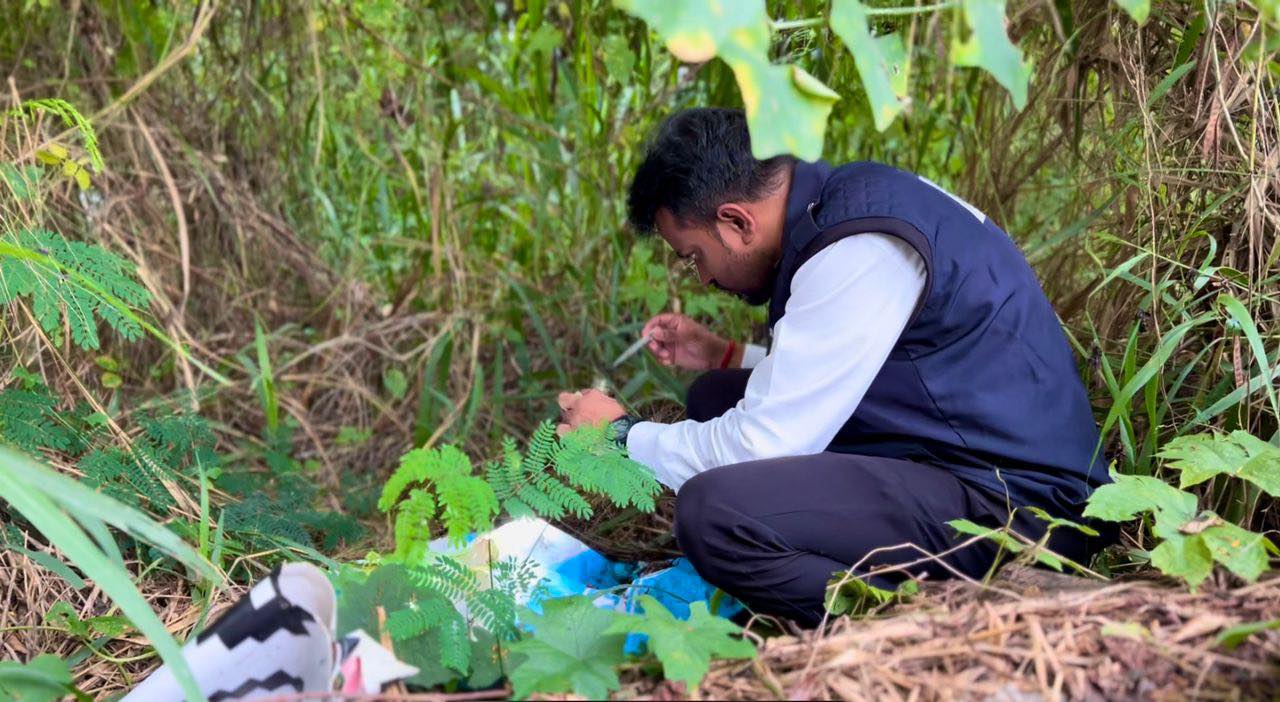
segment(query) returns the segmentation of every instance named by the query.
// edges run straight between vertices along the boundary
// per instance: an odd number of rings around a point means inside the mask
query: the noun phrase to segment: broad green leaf
[[[688,690],[695,690],[708,671],[711,659],[741,659],[755,657],[755,647],[749,642],[740,638],[741,628],[724,618],[711,615],[704,600],[690,604],[690,617],[686,620],[678,619],[655,598],[645,595],[638,599],[644,615],[630,615],[616,621],[607,631],[614,633],[640,633],[648,636],[648,648],[662,664],[665,679],[685,682]]]
[[[1005,0],[962,0],[961,4],[970,35],[967,40],[953,43],[951,51],[952,62],[956,65],[982,68],[992,75],[1011,94],[1015,108],[1021,109],[1025,106],[1031,71],[1030,62],[1024,59],[1020,50],[1010,41],[1005,29]]]
[[[1250,481],[1272,497],[1280,497],[1280,449],[1268,445],[1268,450],[1252,456],[1240,469],[1237,475],[1241,478]]]
[[[1156,515],[1155,534],[1163,538],[1178,534],[1178,527],[1194,518],[1197,510],[1197,496],[1175,488],[1156,477],[1116,475],[1113,483],[1097,488],[1090,497],[1082,516],[1099,518],[1108,521],[1127,521],[1146,511],[1154,511]]]
[[[667,0],[615,0],[618,7],[642,19],[663,38],[669,51],[683,62],[700,63],[722,54],[724,48],[731,45],[752,54],[767,52],[771,26],[764,0],[690,0],[678,2]]]
[[[1167,575],[1183,578],[1193,590],[1210,575],[1213,563],[1212,556],[1200,535],[1188,536],[1175,532],[1169,537],[1165,538],[1150,554],[1152,564]]]
[[[1204,433],[1178,437],[1170,441],[1159,455],[1169,460],[1169,466],[1181,471],[1180,486],[1184,488],[1198,484],[1220,474],[1231,475],[1250,481],[1272,496],[1280,496],[1280,449],[1242,430],[1237,430],[1228,435]]]
[[[1219,474],[1231,474],[1236,472],[1248,458],[1248,453],[1236,443],[1221,436],[1210,433],[1201,433],[1174,438],[1169,441],[1159,455],[1169,461],[1169,466],[1180,471],[1179,487],[1185,488],[1201,483]]]
[[[614,666],[624,661],[623,648],[627,634],[614,632],[613,624],[624,615],[598,608],[585,595],[544,600],[542,614],[526,613],[523,619],[534,630],[534,635],[511,645],[512,665],[509,675],[515,697],[521,700],[536,692],[555,694],[569,692],[591,699],[606,699],[610,691],[619,689],[620,685]]]
[[[1246,623],[1231,627],[1220,632],[1217,638],[1217,644],[1222,646],[1229,651],[1233,651],[1251,635],[1262,631],[1280,628],[1280,618],[1267,621]]]
[[[1178,81],[1194,68],[1197,62],[1193,60],[1177,66],[1156,85],[1148,96],[1146,104],[1149,108],[1163,98]],[[1202,278],[1207,282],[1207,278],[1203,275],[1197,278],[1197,284],[1196,289],[1203,287]]]
[[[531,53],[547,53],[559,46],[562,41],[561,33],[555,26],[549,23],[542,23],[530,36],[527,41],[526,50]]]
[[[1150,9],[1150,0],[1115,0],[1116,4],[1122,8],[1136,23],[1140,25],[1144,24],[1149,15]]]
[[[753,155],[762,160],[782,154],[792,154],[803,160],[813,161],[821,158],[826,121],[834,103],[839,96],[798,66],[770,64],[764,55],[744,56],[733,58],[725,57],[733,71],[741,92],[750,132]]]
[[[15,661],[0,661],[0,698],[17,702],[52,702],[63,699],[71,692],[72,675],[66,662],[57,656],[45,653],[37,656],[25,665]]]
[[[619,7],[643,19],[663,38],[672,54],[686,62],[704,62],[718,56],[731,66],[740,89],[751,135],[753,156],[763,160],[786,152],[808,161],[821,158],[826,119],[839,95],[796,65],[773,65],[769,59],[771,24],[763,0],[691,0],[687,2],[670,2],[666,0],[615,0]]]
[[[1233,523],[1226,522],[1209,528],[1203,531],[1200,536],[1214,560],[1235,574],[1249,582],[1255,581],[1269,567],[1264,535],[1246,530]]]
[[[383,375],[383,383],[384,387],[393,398],[397,400],[403,399],[407,393],[408,385],[408,381],[403,371],[397,368],[389,368]]]
[[[37,159],[46,164],[56,166],[60,164],[68,158],[69,153],[66,147],[56,143],[51,143],[46,148],[38,149],[36,152]]]
[[[611,77],[620,82],[628,82],[634,79],[631,73],[635,63],[635,55],[632,51],[626,37],[614,34],[606,37],[601,41],[601,52],[606,71]]]
[[[869,101],[876,129],[883,132],[903,109],[907,91],[906,52],[901,36],[895,33],[877,37],[871,34],[864,5],[857,0],[832,0],[830,23],[832,29],[853,55],[865,91]]]

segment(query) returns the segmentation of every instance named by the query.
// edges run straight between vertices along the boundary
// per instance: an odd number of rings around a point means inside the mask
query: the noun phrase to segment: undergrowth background
[[[342,559],[388,543],[389,523],[375,508],[382,483],[407,449],[451,443],[476,456],[497,456],[503,435],[523,437],[555,412],[554,392],[606,381],[641,412],[671,415],[688,379],[643,358],[615,372],[605,370],[652,313],[676,307],[736,338],[763,341],[762,312],[699,288],[659,242],[638,240],[623,228],[625,188],[648,133],[668,112],[684,106],[741,104],[733,75],[722,62],[681,65],[643,23],[602,1],[497,3],[293,2],[74,2],[10,2],[0,8],[2,240],[54,255],[58,241],[97,243],[136,271],[147,330],[93,311],[87,323],[22,297],[0,308],[0,425],[7,440],[167,521],[237,582],[252,581],[282,556]],[[1280,366],[1279,28],[1259,18],[1275,4],[1156,2],[1142,27],[1110,1],[1012,3],[1007,30],[1035,67],[1025,108],[1014,110],[1004,89],[981,72],[956,70],[945,59],[955,26],[926,14],[883,19],[906,32],[913,47],[908,109],[882,133],[876,129],[851,57],[823,25],[799,22],[774,34],[773,58],[797,63],[842,94],[827,127],[825,159],[874,159],[920,172],[985,210],[1018,240],[1066,326],[1118,472],[1164,476],[1157,452],[1172,438],[1213,427],[1277,441],[1276,379]],[[72,655],[82,642],[43,617],[60,600],[87,617],[104,607],[100,594],[73,590],[20,555],[47,550],[36,534],[8,523],[0,594],[0,658],[29,659],[37,650]],[[1275,528],[1273,504],[1255,488],[1225,478],[1200,485],[1201,504],[1248,529]],[[136,642],[119,641],[110,656],[81,656],[81,687],[91,693],[119,687],[148,661]],[[140,557],[139,581],[159,610],[188,597],[222,601],[235,593],[192,593],[179,574]],[[769,2],[776,20],[821,17],[826,2]],[[1143,567],[1118,551],[1101,564],[1114,573]],[[92,123],[96,145],[65,118],[76,111]],[[57,98],[75,107],[72,113],[27,101]],[[1130,529],[1126,544],[1145,546],[1143,531]],[[211,522],[226,540],[207,544]]]

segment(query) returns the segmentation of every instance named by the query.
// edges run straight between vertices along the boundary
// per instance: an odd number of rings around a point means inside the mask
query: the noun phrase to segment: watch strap
[[[637,423],[642,421],[640,417],[631,414],[627,414],[610,423],[610,426],[613,431],[613,438],[619,447],[625,449],[627,445],[627,439],[630,429]]]

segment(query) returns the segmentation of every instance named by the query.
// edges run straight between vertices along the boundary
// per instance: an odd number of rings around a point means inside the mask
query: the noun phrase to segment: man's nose
[[[714,281],[714,279],[700,264],[697,269],[700,282],[704,285],[711,285]]]

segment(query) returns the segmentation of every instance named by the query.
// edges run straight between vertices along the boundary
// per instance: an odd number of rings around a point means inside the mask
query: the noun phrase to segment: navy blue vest
[[[770,329],[784,315],[794,272],[818,251],[847,236],[876,231],[901,238],[918,252],[927,267],[927,284],[914,315],[859,405],[828,448],[833,451],[900,458],[944,467],[972,486],[1010,498],[1014,505],[1036,505],[1061,516],[1077,516],[1093,487],[1110,481],[1103,460],[1093,458],[1099,435],[1072,352],[1056,316],[1028,263],[1008,235],[980,212],[921,177],[877,163],[859,162],[833,169],[825,163],[796,163],[788,204],[782,254],[769,307]]]

